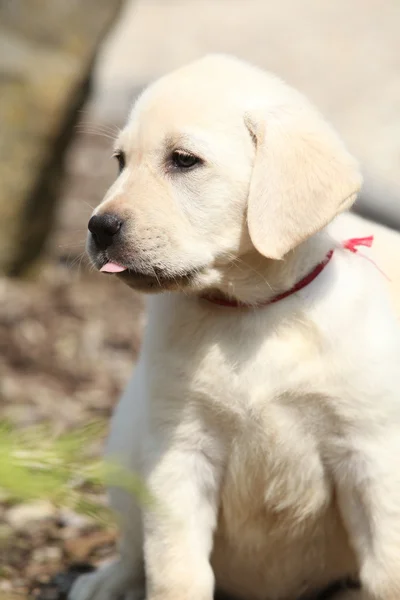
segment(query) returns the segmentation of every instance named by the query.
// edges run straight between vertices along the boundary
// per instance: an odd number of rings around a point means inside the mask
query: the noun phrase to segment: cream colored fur
[[[107,453],[141,476],[157,503],[140,507],[131,496],[118,489],[110,490],[111,503],[121,517],[120,560],[76,582],[70,600],[141,600],[211,600],[215,585],[246,600],[294,600],[307,591],[322,589],[334,580],[351,575],[361,578],[362,592],[344,592],[337,600],[399,600],[400,591],[400,332],[383,277],[368,260],[341,248],[341,239],[370,233],[369,224],[347,215],[333,219],[353,202],[361,181],[356,163],[315,109],[299,94],[274,77],[231,58],[212,55],[158,81],[140,97],[116,146],[126,152],[126,167],[96,212],[115,212],[128,221],[126,243],[121,256],[110,254],[110,259],[151,273],[151,267],[176,275],[195,269],[191,282],[165,285],[170,291],[149,297],[147,327],[138,366],[114,414]],[[318,278],[300,292],[265,308],[233,309],[212,305],[198,296],[205,291],[255,304],[289,288],[320,262],[331,248],[337,248],[331,261]],[[173,147],[202,156],[205,164],[186,173],[167,172],[166,157]],[[373,226],[380,240],[378,263],[385,270],[388,251],[384,229]],[[399,269],[392,260],[391,274]]]

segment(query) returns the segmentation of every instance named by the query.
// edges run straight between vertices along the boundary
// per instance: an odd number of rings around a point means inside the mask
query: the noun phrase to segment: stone
[[[94,60],[105,35],[118,13],[122,0],[12,0],[0,2],[0,212],[0,273],[18,275],[29,269],[43,249],[53,222],[57,198],[62,180],[64,153],[74,132],[80,109],[88,97]]]
[[[45,546],[43,547],[36,548],[33,552],[31,557],[32,561],[41,564],[45,564],[50,562],[57,563],[61,562],[63,555],[61,547],[55,546]]]
[[[37,522],[55,518],[57,513],[56,508],[49,502],[40,500],[33,502],[18,504],[9,509],[6,514],[6,519],[9,525],[16,530],[23,530],[30,524]]]
[[[74,536],[78,531],[83,531],[93,526],[95,522],[93,518],[89,516],[78,513],[68,508],[65,508],[59,511],[58,521],[59,521],[63,528],[73,532]]]

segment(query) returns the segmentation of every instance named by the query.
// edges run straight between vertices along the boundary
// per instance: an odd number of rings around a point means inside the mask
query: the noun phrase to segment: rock
[[[42,521],[56,517],[57,512],[54,506],[50,502],[44,501],[37,501],[28,503],[15,505],[7,511],[6,516],[7,521],[10,526],[17,530],[23,530],[30,524],[35,522]]]
[[[0,597],[4,600],[4,598],[3,594],[10,594],[10,598],[11,597],[12,585],[10,581],[6,580],[0,580]]]
[[[57,546],[43,546],[45,547],[36,548],[32,554],[32,561],[41,564],[46,564],[51,562],[56,563],[60,563],[62,559],[62,549]]]
[[[0,114],[1,122],[0,155],[0,272],[17,275],[25,271],[38,256],[46,241],[53,218],[58,193],[62,177],[64,153],[73,134],[79,110],[88,96],[93,62],[103,37],[118,13],[123,0],[29,0],[0,1]]]
[[[113,547],[116,541],[117,537],[116,531],[110,531],[93,531],[92,533],[76,538],[66,540],[64,546],[65,550],[72,561],[87,561],[95,551],[103,547]]]
[[[89,516],[85,515],[81,515],[72,510],[65,508],[60,511],[58,518],[60,525],[64,528],[72,530],[76,533],[78,531],[83,531],[93,526],[95,522],[93,518]]]

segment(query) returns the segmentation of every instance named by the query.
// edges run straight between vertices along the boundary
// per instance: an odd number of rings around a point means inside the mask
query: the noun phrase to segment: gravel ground
[[[57,227],[41,266],[30,281],[0,279],[0,354],[2,358],[0,384],[0,419],[7,419],[22,427],[48,421],[55,433],[62,433],[99,419],[107,419],[132,368],[138,349],[142,324],[142,307],[140,297],[114,278],[90,271],[82,254],[90,206],[98,203],[116,171],[116,165],[110,160],[111,142],[107,136],[79,133],[69,154],[67,166],[68,174]],[[101,529],[91,521],[68,512],[57,512],[47,503],[11,506],[0,502],[0,599],[6,600],[6,594],[16,593],[25,596],[35,585],[71,562],[88,560],[97,564],[114,553],[115,531]],[[85,125],[85,129],[98,130],[97,125]]]

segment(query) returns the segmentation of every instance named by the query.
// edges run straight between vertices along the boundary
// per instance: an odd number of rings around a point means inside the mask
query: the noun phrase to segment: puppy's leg
[[[120,600],[124,599],[135,600],[143,600],[145,595],[143,583],[136,584],[132,578],[129,564],[124,562],[122,554],[120,559],[106,566],[99,569],[91,574],[81,576],[74,584],[71,591],[68,596],[69,600]]]
[[[143,539],[142,511],[134,496],[120,487],[109,488],[110,505],[119,518],[119,523],[121,531],[121,541],[119,545],[120,558],[114,562],[90,574],[81,576],[75,583],[69,595],[69,600],[120,600],[125,597],[131,600],[142,600],[144,596]],[[141,386],[140,367],[128,386],[117,407],[112,420],[111,429],[106,451],[106,458],[118,463],[123,469],[121,477],[128,476],[129,471],[136,476],[140,471],[140,456],[141,438],[143,427],[143,394],[141,394]]]
[[[196,445],[196,440],[190,442],[189,447],[170,448],[170,439],[161,443],[155,439],[149,469],[148,484],[157,504],[145,513],[144,526],[144,539],[147,593],[147,600],[213,600],[214,577],[209,560],[212,547],[213,534],[216,524],[219,474],[206,455]],[[190,436],[195,437],[195,430]]]
[[[131,600],[143,600],[145,594],[144,589],[143,548],[142,521],[141,511],[132,498],[130,494],[125,494],[120,490],[114,490],[111,495],[114,499],[113,504],[127,502],[130,508],[124,512],[121,522],[122,538],[118,548],[120,556],[117,560],[102,568],[92,573],[79,577],[69,594],[69,600],[120,600],[125,597]]]
[[[144,588],[143,550],[142,517],[141,511],[131,494],[125,492],[118,488],[110,489],[111,504],[115,510],[119,506],[121,534],[121,539],[118,549],[120,558],[92,573],[79,577],[69,594],[69,600],[120,600],[129,598],[129,600],[143,600],[145,595]]]
[[[350,539],[358,558],[363,595],[366,600],[400,600],[400,438],[399,429],[392,424],[387,424],[379,435],[370,433],[370,438],[359,435],[351,450],[344,456],[340,468],[336,470],[338,498],[344,521],[349,533]]]

